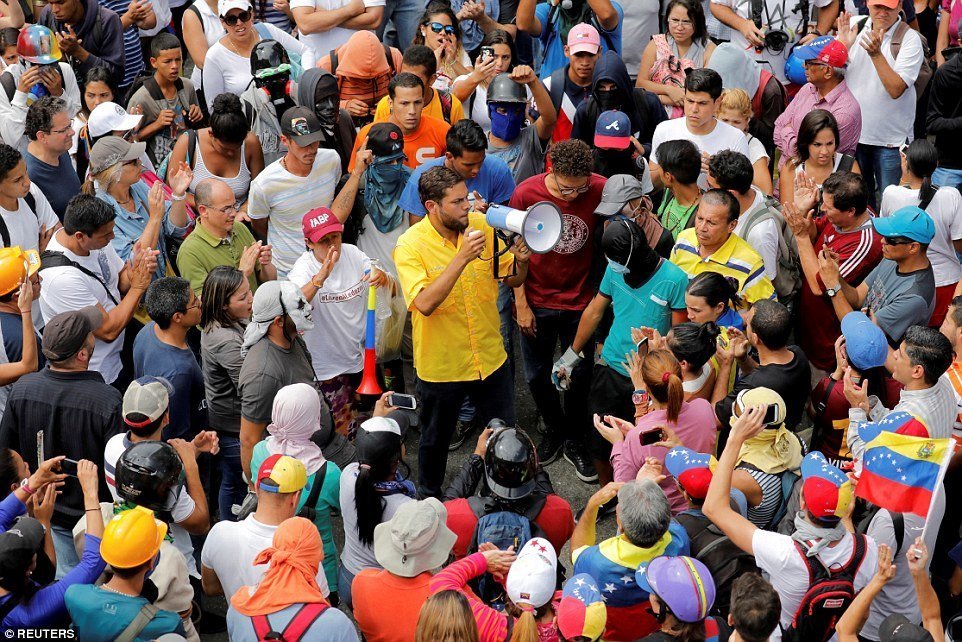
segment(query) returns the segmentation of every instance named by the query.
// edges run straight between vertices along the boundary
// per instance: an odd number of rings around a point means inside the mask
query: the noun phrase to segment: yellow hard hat
[[[137,505],[133,509],[125,511],[115,516],[106,526],[101,545],[101,557],[113,567],[125,569],[137,567],[152,559],[157,554],[167,532],[167,524],[155,518],[152,510]]]
[[[17,289],[19,285],[40,268],[40,256],[36,250],[23,250],[18,246],[6,248],[0,248],[0,295],[5,295]]]

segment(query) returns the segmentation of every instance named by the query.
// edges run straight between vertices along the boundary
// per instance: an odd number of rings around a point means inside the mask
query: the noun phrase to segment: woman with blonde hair
[[[422,607],[415,634],[414,642],[479,642],[478,630],[466,597],[461,592],[454,590],[444,590],[429,597]]]
[[[751,99],[744,90],[736,88],[730,88],[723,91],[718,115],[719,120],[728,124],[745,133],[749,149],[749,159],[753,167],[754,174],[752,183],[767,195],[771,195],[773,191],[772,175],[769,166],[770,159],[763,143],[749,133],[749,126],[753,113]]]
[[[596,429],[612,446],[611,461],[616,482],[632,481],[648,458],[656,458],[663,466],[668,450],[664,444],[663,430],[667,427],[688,447],[698,452],[714,452],[716,428],[712,404],[698,397],[685,402],[681,365],[669,350],[655,350],[643,357],[634,352],[630,359],[630,372],[635,390],[633,397],[637,420],[635,424],[610,415],[600,418],[595,414],[594,420]],[[687,502],[671,478],[660,482],[674,515],[688,508]]]

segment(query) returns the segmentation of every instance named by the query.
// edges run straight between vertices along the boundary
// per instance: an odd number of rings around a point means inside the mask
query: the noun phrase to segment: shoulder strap
[[[764,0],[751,0],[750,5],[750,9],[751,19],[757,28],[761,29],[763,23],[762,19],[762,15]]]
[[[114,305],[119,305],[117,300],[110,291],[103,279],[87,268],[66,257],[64,253],[50,250],[45,250],[41,256],[41,265],[40,270],[52,267],[60,267],[67,266],[75,268],[84,274],[96,280],[103,288]]]
[[[1,215],[0,215],[0,239],[2,239],[3,245],[6,248],[11,247],[11,241],[9,231],[7,226]]]
[[[894,512],[890,511],[896,543],[896,547],[894,553],[896,555],[900,554],[904,541],[904,532],[905,528],[904,519],[904,515],[900,512]]]
[[[254,121],[255,120],[254,107],[246,99],[241,101],[242,103],[242,108],[250,131],[253,127]]]
[[[893,32],[890,44],[890,48],[893,58],[897,58],[905,35],[910,28],[904,20],[900,19]]]
[[[867,543],[866,534],[856,532],[852,533],[853,539],[853,552],[851,557],[847,563],[835,572],[835,574],[851,572],[850,573],[853,580],[864,559],[867,549]]]
[[[818,413],[823,413],[827,407],[828,402],[835,386],[838,382],[830,376],[821,400],[816,409]]]
[[[196,164],[196,153],[198,141],[198,134],[196,129],[188,129],[188,140],[187,161],[189,166],[193,169]]]
[[[711,542],[700,550],[696,556],[700,561],[704,561],[704,557],[708,555],[713,550],[721,546],[730,540],[726,535],[722,535]]]
[[[753,227],[767,218],[773,218],[774,216],[769,210],[770,208],[768,200],[766,198],[761,205],[751,210],[744,215],[745,220],[743,233],[746,239]]]
[[[251,622],[258,642],[262,642],[267,639],[268,634],[277,633],[272,630],[268,617],[264,615],[251,616]]]
[[[330,606],[325,603],[310,603],[303,605],[289,622],[282,634],[282,639],[286,642],[298,642],[313,624]]]
[[[564,97],[565,79],[569,65],[565,65],[553,71],[550,77],[551,81],[551,85],[549,89],[549,97],[557,113],[560,115],[561,107]]]
[[[339,63],[339,59],[336,48],[330,51],[330,59],[331,69],[330,73],[333,75],[336,75],[336,71]]]
[[[97,16],[92,29],[92,36],[93,44],[96,48],[97,51],[101,50],[104,43],[104,20],[101,9],[101,5],[97,4]]]
[[[133,642],[152,620],[160,609],[151,603],[146,603],[140,610],[137,615],[115,640],[115,642]]]
[[[203,33],[205,30],[204,25],[204,21],[199,9],[195,4],[190,4],[187,8],[187,10],[195,14],[200,24]]]
[[[17,85],[12,76],[8,71],[4,71],[0,76],[0,84],[3,88],[9,101],[13,100],[16,91]]]
[[[387,44],[383,44],[383,46],[387,62],[390,68],[392,78],[396,73],[395,65],[391,47]]]
[[[316,507],[323,486],[326,478],[326,469],[329,462],[325,461],[315,474],[314,481],[305,506],[312,508]]]
[[[807,551],[804,545],[797,541],[792,541],[808,570],[809,576],[809,586],[813,586],[816,581],[829,577],[829,571],[821,561],[815,556],[808,556]]]
[[[151,98],[156,101],[160,101],[165,100],[165,97],[157,82],[153,75],[151,75],[143,80],[142,86],[146,89]]]

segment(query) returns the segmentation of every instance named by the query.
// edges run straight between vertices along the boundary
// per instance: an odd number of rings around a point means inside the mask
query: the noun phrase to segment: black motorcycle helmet
[[[259,41],[253,49],[250,56],[251,66],[251,74],[255,79],[259,78],[258,73],[264,70],[276,68],[283,64],[290,64],[290,60],[288,54],[282,45],[277,41],[268,39]]]
[[[506,426],[500,419],[493,419],[487,426],[496,430],[488,442],[484,457],[486,483],[493,494],[505,500],[517,500],[526,497],[534,490],[538,464],[535,446],[529,436],[522,429]]]
[[[172,446],[160,441],[142,441],[134,444],[122,454],[116,466],[115,478],[116,488],[119,496],[130,503],[157,511],[170,512],[176,504],[185,482],[184,468],[180,458]]]

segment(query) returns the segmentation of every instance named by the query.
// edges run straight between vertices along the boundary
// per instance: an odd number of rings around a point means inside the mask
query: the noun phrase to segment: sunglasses
[[[244,23],[249,22],[252,18],[252,11],[242,11],[241,13],[230,15],[220,17],[224,23],[229,26],[235,26],[239,22]]]
[[[899,236],[894,237],[883,237],[883,240],[886,245],[905,245],[914,243],[918,242],[911,239],[905,237]]]
[[[438,22],[424,23],[436,34],[441,34],[443,30],[445,35],[454,35],[455,31],[454,27],[449,25],[444,25]]]

